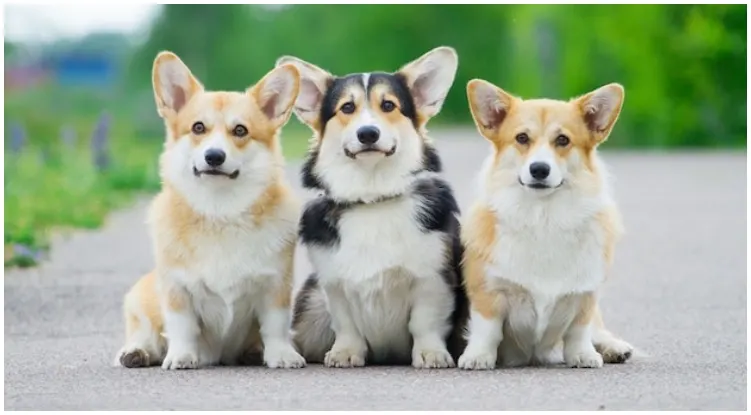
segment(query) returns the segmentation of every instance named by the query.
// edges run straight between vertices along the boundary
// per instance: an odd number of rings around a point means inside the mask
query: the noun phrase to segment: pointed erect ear
[[[167,116],[177,114],[196,93],[202,91],[203,87],[199,81],[194,77],[186,65],[182,62],[178,56],[171,52],[164,51],[159,53],[155,59],[152,72],[152,81],[158,113],[163,118]]]
[[[315,129],[318,129],[319,118],[322,102],[330,81],[333,77],[330,73],[312,64],[292,56],[283,56],[278,59],[276,63],[277,68],[283,65],[294,65],[300,73],[300,82],[299,93],[294,105],[294,111],[298,118],[304,123]]]
[[[443,46],[434,49],[404,66],[397,72],[404,77],[413,96],[418,113],[426,120],[438,114],[453,83],[458,66],[458,57],[456,51],[450,47]]]
[[[622,106],[624,98],[624,89],[620,84],[614,83],[610,83],[574,100],[578,107],[587,127],[594,135],[598,143],[604,141],[609,135],[619,116]]]
[[[517,99],[511,95],[489,82],[478,79],[473,79],[467,85],[467,91],[470,108],[473,118],[481,134],[485,137],[491,139],[500,127]]]
[[[298,69],[293,65],[288,64],[279,66],[272,70],[261,79],[257,84],[250,88],[248,92],[255,101],[262,112],[272,123],[276,129],[287,122],[292,111],[293,106],[299,92],[300,84],[300,75]]]

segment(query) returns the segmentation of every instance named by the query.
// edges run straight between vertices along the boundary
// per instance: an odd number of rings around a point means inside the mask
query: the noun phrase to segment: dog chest
[[[446,256],[444,237],[444,233],[424,231],[416,219],[414,200],[405,199],[370,205],[359,206],[340,213],[336,226],[338,240],[327,245],[319,244],[309,244],[308,248],[312,262],[323,278],[331,278],[351,280],[365,280],[390,269],[402,269],[416,278],[432,277],[438,275],[444,265]]]
[[[533,298],[540,297],[540,301],[551,301],[563,295],[591,291],[595,290],[604,279],[605,269],[603,232],[595,222],[591,221],[575,228],[562,230],[552,226],[505,227],[503,222],[498,225],[496,242],[491,260],[486,266],[486,274],[490,284],[496,279],[501,279],[515,283],[529,291]]]

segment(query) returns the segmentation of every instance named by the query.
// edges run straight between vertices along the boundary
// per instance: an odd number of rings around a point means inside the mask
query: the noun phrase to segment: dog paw
[[[150,356],[145,350],[137,348],[131,348],[125,349],[124,347],[118,354],[115,361],[115,365],[120,365],[126,368],[135,368],[146,367],[150,365]]]
[[[446,349],[420,349],[413,352],[412,366],[420,369],[443,368],[451,368],[455,366],[454,360]]]
[[[264,361],[267,367],[272,368],[303,368],[306,364],[306,360],[290,345],[286,345],[282,346],[278,346],[271,348],[267,348],[264,352]]]
[[[601,368],[603,365],[603,357],[593,349],[585,351],[571,353],[566,355],[565,362],[568,367],[575,368]]]
[[[201,365],[197,352],[175,352],[169,351],[162,364],[162,368],[168,370],[195,369],[199,368]]]
[[[461,355],[458,361],[458,367],[467,370],[490,370],[496,368],[497,354],[498,353],[478,351],[467,351]]]
[[[602,355],[604,363],[613,364],[618,364],[626,362],[632,356],[634,348],[628,343],[620,339],[612,338],[607,341],[595,344],[596,351]]]
[[[324,365],[328,367],[342,368],[357,367],[363,367],[365,364],[365,360],[363,354],[353,350],[344,348],[342,349],[333,349],[326,353],[324,360]]]

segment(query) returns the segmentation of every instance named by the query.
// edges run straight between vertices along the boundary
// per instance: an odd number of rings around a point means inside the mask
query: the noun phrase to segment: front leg
[[[292,265],[294,249],[294,244],[290,249],[293,253],[288,255],[288,265],[284,276],[280,279],[276,288],[270,295],[265,296],[258,311],[261,338],[263,343],[263,361],[270,368],[300,368],[306,366],[306,361],[293,346],[291,338],[291,320],[290,316],[292,284]]]
[[[446,337],[451,329],[450,318],[454,308],[454,295],[450,287],[442,279],[424,278],[419,278],[412,292],[412,307],[409,324],[409,330],[413,338],[412,365],[416,368],[447,368],[456,366],[453,360],[446,347]]]
[[[178,369],[194,369],[204,366],[209,363],[205,358],[205,353],[201,353],[200,340],[201,333],[198,316],[194,313],[194,308],[189,294],[185,288],[176,283],[167,275],[161,279],[160,299],[161,309],[163,314],[165,334],[168,340],[168,348],[166,356],[162,363],[162,368],[171,370]]]
[[[335,333],[335,340],[331,350],[327,352],[324,358],[324,365],[328,367],[336,367],[340,368],[353,367],[361,367],[365,365],[365,359],[367,352],[367,345],[356,326],[350,314],[350,308],[347,299],[341,286],[337,285],[325,285],[324,288],[327,296],[332,322],[332,328]]]
[[[596,350],[593,344],[592,337],[592,319],[597,306],[597,300],[594,293],[581,294],[578,313],[563,336],[564,348],[564,358],[566,365],[570,367],[587,368],[599,368],[603,366],[603,358]]]
[[[494,369],[497,364],[499,347],[503,337],[503,322],[507,314],[507,300],[503,293],[488,289],[485,270],[487,256],[480,253],[473,244],[469,244],[465,254],[463,265],[465,284],[470,303],[470,318],[468,324],[469,337],[467,346],[458,361],[458,365],[461,369],[482,370]],[[491,244],[486,242],[482,247],[486,246]]]

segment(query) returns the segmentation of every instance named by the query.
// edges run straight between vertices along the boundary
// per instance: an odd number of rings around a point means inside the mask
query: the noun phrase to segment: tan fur
[[[182,62],[173,54],[164,51],[156,57],[152,74],[158,111],[165,123],[166,131],[165,152],[159,157],[163,187],[152,203],[149,214],[152,238],[155,246],[156,269],[139,279],[127,295],[124,307],[126,327],[126,347],[120,352],[119,363],[129,367],[144,366],[159,363],[167,350],[163,337],[164,321],[162,308],[178,312],[192,307],[192,294],[175,284],[170,275],[171,270],[190,271],[199,260],[204,264],[212,260],[202,253],[207,246],[221,241],[226,232],[270,232],[263,229],[266,224],[286,230],[284,235],[270,235],[271,239],[287,241],[279,253],[279,262],[283,263],[283,276],[268,290],[275,306],[290,309],[297,217],[300,205],[284,180],[282,168],[283,159],[278,140],[279,131],[289,118],[299,87],[299,73],[293,65],[286,65],[273,71],[278,78],[271,78],[272,72],[244,92],[204,91],[202,84],[188,73],[187,77],[173,75],[182,69]],[[241,154],[252,141],[269,149],[272,161],[265,190],[240,213],[227,218],[208,215],[196,210],[184,194],[167,178],[170,160],[168,150],[186,139],[194,149],[210,136],[216,137],[217,132],[222,133],[231,150]],[[273,79],[277,83],[285,70],[288,78],[295,80],[291,88],[288,83],[279,84],[291,98],[288,104],[276,102],[275,88],[270,93],[264,86]],[[260,337],[257,320],[254,330],[250,330],[247,341],[248,352],[252,354],[259,350]],[[151,339],[159,339],[159,347],[143,346],[144,316],[150,324]],[[169,88],[176,80],[185,82],[186,88]],[[204,132],[197,132],[192,128],[197,121],[204,125]],[[243,250],[251,247],[236,246],[231,249]],[[267,247],[257,245],[256,252]],[[174,78],[166,81],[164,74]]]
[[[621,220],[620,213],[615,206],[612,206],[598,213],[597,219],[604,232],[605,237],[604,250],[604,256],[608,265],[613,265],[615,246],[623,232],[623,228]]]
[[[524,158],[543,143],[551,147],[560,164],[577,152],[582,166],[581,171],[575,171],[578,186],[585,194],[598,195],[601,189],[595,151],[598,145],[606,140],[616,121],[622,107],[623,89],[620,85],[612,84],[568,101],[548,99],[520,99],[483,80],[472,80],[466,85],[470,109],[479,132],[493,145],[494,154],[485,178],[486,194],[491,194],[510,184],[497,185],[494,174],[503,156],[512,151]],[[529,291],[515,284],[506,283],[502,276],[496,276],[490,289],[484,268],[492,261],[493,252],[499,237],[499,220],[489,206],[480,201],[467,215],[462,232],[465,254],[463,264],[465,284],[472,309],[486,319],[506,316],[507,308],[531,299]],[[621,362],[630,356],[631,346],[613,336],[606,330],[595,292],[578,295],[576,304],[559,299],[556,310],[569,304],[578,308],[573,325],[592,324],[595,329],[594,344],[606,362]],[[615,245],[622,233],[621,217],[615,205],[610,205],[596,214],[596,221],[604,237],[602,254],[608,266],[612,265]],[[618,104],[602,111],[603,96]],[[557,144],[557,138],[563,134],[570,141],[564,145]],[[528,136],[528,142],[520,143],[516,138],[521,134]]]
[[[597,305],[597,299],[594,293],[587,293],[580,296],[579,310],[576,315],[572,323],[574,325],[585,325],[590,324],[595,314],[600,314]]]
[[[500,293],[488,290],[486,283],[484,268],[491,255],[496,239],[496,224],[495,215],[485,206],[476,204],[468,214],[467,223],[462,226],[462,240],[465,247],[465,253],[462,264],[465,286],[472,308],[486,318],[502,314],[504,305]]]

